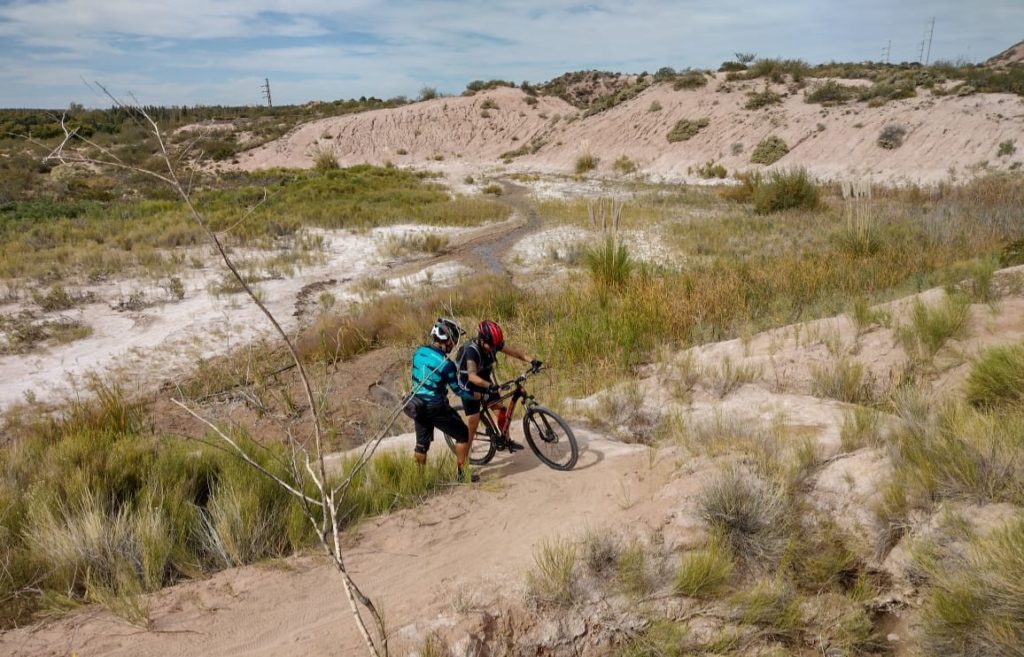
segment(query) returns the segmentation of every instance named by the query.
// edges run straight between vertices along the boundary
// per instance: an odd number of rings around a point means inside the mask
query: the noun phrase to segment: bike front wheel
[[[480,422],[477,428],[476,435],[473,440],[468,459],[472,465],[484,465],[488,463],[494,458],[496,451],[498,432],[489,416],[481,412]],[[444,434],[445,441],[454,454],[456,442],[450,435]],[[454,406],[455,411],[459,412],[463,410],[462,406]]]
[[[540,460],[553,469],[567,471],[574,467],[578,458],[578,447],[576,439],[570,427],[557,413],[542,406],[536,405],[528,409],[523,420],[523,428],[526,440],[532,450]]]

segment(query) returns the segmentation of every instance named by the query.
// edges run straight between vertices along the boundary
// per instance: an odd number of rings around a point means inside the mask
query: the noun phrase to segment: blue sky
[[[739,51],[819,62],[877,60],[891,38],[893,61],[916,61],[928,21],[936,17],[931,59],[982,60],[1024,39],[1024,0],[713,0],[590,1],[528,0],[480,2],[389,0],[0,0],[0,107],[65,107],[72,102],[104,107],[110,104],[84,84],[98,81],[117,95],[132,94],[144,104],[259,104],[263,79],[269,77],[275,105],[365,96],[416,96],[423,85],[458,94],[469,80],[497,78],[541,82],[567,71],[593,68],[628,72],[653,71],[662,66],[712,68]]]

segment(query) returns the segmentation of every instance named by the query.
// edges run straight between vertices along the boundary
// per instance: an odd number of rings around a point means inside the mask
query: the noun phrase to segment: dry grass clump
[[[959,656],[1011,657],[1019,654],[1024,641],[1024,520],[1015,520],[984,538],[973,540],[964,556],[952,555],[941,562],[941,566],[929,572],[931,585],[926,594],[922,610],[923,629],[920,635],[922,646],[928,653]]]
[[[784,549],[792,511],[787,496],[778,486],[733,464],[726,468],[702,490],[698,502],[698,510],[701,518],[712,530],[718,533],[737,559],[747,564],[768,568],[780,557]]]
[[[686,553],[682,556],[674,581],[674,589],[678,594],[697,598],[711,598],[716,597],[725,591],[734,568],[730,548],[722,538],[713,533],[706,546]]]
[[[621,549],[618,555],[616,579],[619,586],[627,594],[634,597],[641,598],[649,594],[653,588],[653,581],[648,568],[646,553],[649,548],[634,540]]]
[[[577,547],[573,542],[562,540],[553,540],[542,543],[534,550],[534,568],[527,573],[527,584],[529,593],[532,599],[539,604],[557,606],[569,606],[574,602],[578,594],[574,573],[577,560]]]
[[[574,169],[576,174],[582,174],[590,171],[596,169],[599,161],[599,158],[588,151],[583,153],[578,156],[575,162]]]
[[[761,580],[751,587],[736,594],[732,600],[737,619],[745,624],[758,626],[766,636],[788,642],[794,641],[797,637],[802,621],[799,596],[788,586],[777,581]]]
[[[634,268],[634,262],[624,241],[608,236],[602,245],[585,250],[584,258],[595,286],[603,293],[622,289],[628,280]]]
[[[398,235],[392,234],[387,236],[380,250],[389,257],[402,257],[422,253],[435,255],[444,252],[448,245],[449,237],[436,233],[409,233]]]
[[[768,214],[794,208],[813,210],[819,206],[819,190],[805,169],[799,168],[786,171],[772,171],[755,187],[752,198],[755,212],[759,214]]]
[[[325,314],[297,340],[297,349],[303,358],[312,361],[332,362],[351,357],[378,345],[404,343],[425,338],[424,326],[429,326],[438,314],[438,309],[450,305],[457,316],[484,317],[495,317],[502,320],[516,304],[521,294],[508,280],[498,276],[477,278],[475,285],[452,288],[433,288],[427,293],[411,298],[400,295],[388,295],[371,300],[343,315]]]
[[[857,406],[851,409],[844,410],[842,423],[840,431],[840,439],[841,447],[844,452],[850,452],[865,447],[875,447],[881,444],[882,415],[874,409],[862,406]]]
[[[907,132],[906,128],[900,125],[891,124],[884,127],[877,138],[877,144],[882,148],[888,150],[893,150],[898,148],[902,145]]]
[[[812,393],[817,396],[834,399],[844,402],[858,404],[871,404],[878,398],[874,379],[861,362],[844,356],[825,366],[813,366],[812,371]]]
[[[1021,402],[1024,398],[1024,345],[1016,344],[990,348],[981,353],[972,365],[965,383],[965,391],[966,401],[976,407],[995,408]]]
[[[917,362],[926,364],[931,362],[937,354],[950,339],[965,336],[970,310],[970,301],[962,294],[947,294],[942,301],[933,306],[929,306],[919,299],[915,299],[911,312],[910,321],[899,329],[898,334],[901,343],[910,358]]]

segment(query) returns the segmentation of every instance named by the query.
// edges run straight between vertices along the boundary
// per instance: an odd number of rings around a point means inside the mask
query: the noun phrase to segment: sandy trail
[[[545,539],[573,535],[585,527],[628,526],[655,523],[668,509],[655,498],[665,480],[653,473],[647,449],[604,440],[581,429],[577,434],[585,446],[576,470],[565,473],[547,469],[527,450],[511,456],[503,453],[484,469],[481,485],[455,487],[417,507],[365,522],[350,542],[345,558],[356,582],[384,609],[395,637],[393,643],[400,655],[442,611],[449,609],[461,584],[483,591],[515,588],[531,565],[534,546]],[[325,654],[355,655],[365,651],[354,625],[338,577],[322,557],[303,556],[277,564],[252,566],[222,572],[204,581],[187,582],[151,596],[152,625],[149,631],[126,624],[107,612],[98,611],[0,634],[0,653],[14,657],[69,655],[152,656],[248,655],[273,657]],[[412,436],[402,436],[396,444],[411,450]],[[432,458],[446,446],[435,442]]]

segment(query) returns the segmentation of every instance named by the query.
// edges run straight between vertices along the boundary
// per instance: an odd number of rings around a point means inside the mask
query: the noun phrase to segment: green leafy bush
[[[753,194],[754,211],[759,214],[767,214],[793,208],[799,208],[808,210],[817,208],[819,204],[819,192],[818,188],[804,168],[798,168],[785,171],[771,171],[756,187]]]
[[[709,125],[710,121],[707,117],[703,117],[693,120],[687,119],[683,119],[677,122],[675,126],[666,134],[667,142],[672,143],[689,140],[700,132],[700,130]]]
[[[751,154],[750,162],[758,164],[770,165],[784,157],[789,151],[788,145],[779,137],[772,135],[759,142]]]

